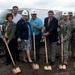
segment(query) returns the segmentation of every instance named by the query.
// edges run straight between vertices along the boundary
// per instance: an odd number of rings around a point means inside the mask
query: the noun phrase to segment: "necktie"
[[[51,21],[51,18],[49,18],[48,21],[48,27]]]

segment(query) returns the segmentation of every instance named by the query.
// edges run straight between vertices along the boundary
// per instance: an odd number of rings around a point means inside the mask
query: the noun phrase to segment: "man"
[[[38,63],[40,58],[39,54],[40,48],[40,44],[42,33],[42,24],[43,26],[41,19],[37,18],[37,14],[36,10],[31,10],[31,19],[29,19],[29,21],[31,25],[32,33],[34,32],[35,34],[35,41],[36,53],[36,60]]]
[[[69,12],[69,19],[71,23],[71,37],[70,42],[72,54],[72,57],[75,57],[75,19],[73,19],[73,15],[72,12]]]
[[[5,41],[4,37],[3,37],[1,32],[2,30],[2,26],[0,26],[0,38],[4,41]],[[0,59],[0,64],[3,64],[5,62],[1,60]]]
[[[12,11],[13,16],[13,20],[12,20],[16,25],[17,23],[22,17],[19,13],[18,15],[18,7],[17,6],[13,6]],[[16,39],[16,45],[15,43],[16,47],[16,60],[19,61],[20,61],[19,56],[19,50],[17,48],[17,36]],[[16,36],[16,33],[15,34]]]
[[[22,17],[19,13],[18,15],[18,7],[17,6],[13,6],[12,11],[13,16],[13,20],[12,20],[16,25],[17,23]]]
[[[62,43],[64,44],[64,53],[63,51],[64,55],[64,64],[67,65],[68,55],[68,48],[71,36],[71,24],[69,20],[68,19],[68,12],[62,12],[62,19],[63,20],[59,21],[59,26],[63,31],[63,39]]]
[[[54,65],[55,61],[56,51],[58,36],[57,29],[58,25],[58,21],[54,16],[54,12],[53,11],[49,11],[48,14],[48,18],[47,16],[44,20],[44,25],[43,30],[45,30],[46,31],[44,35],[46,38],[47,36],[47,42],[48,52],[50,63],[50,65]]]

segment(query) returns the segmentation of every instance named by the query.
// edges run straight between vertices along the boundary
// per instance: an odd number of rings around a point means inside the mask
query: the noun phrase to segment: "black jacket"
[[[49,24],[49,27],[48,24],[48,19],[50,18],[46,17],[44,21],[44,25],[46,28],[46,32],[49,32],[50,33],[48,37],[46,38],[49,38],[50,42],[54,42],[58,40],[58,33],[57,33],[58,21],[54,16]]]
[[[28,25],[30,26],[29,22],[24,22],[22,19],[18,21],[17,26],[17,38],[21,38],[23,40],[28,40],[29,36],[29,32],[27,24]],[[31,30],[31,27],[30,28]]]

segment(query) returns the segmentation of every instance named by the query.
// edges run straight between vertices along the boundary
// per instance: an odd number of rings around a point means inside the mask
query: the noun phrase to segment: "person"
[[[44,25],[43,30],[45,31],[44,36],[44,37],[48,37],[45,39],[47,39],[47,43],[48,53],[50,64],[50,65],[54,65],[55,63],[56,50],[58,38],[57,28],[58,26],[58,21],[54,16],[54,12],[52,11],[48,11],[48,18],[47,16],[44,20]]]
[[[30,62],[28,63],[32,63],[31,57],[30,57],[31,43],[31,28],[29,22],[27,22],[28,17],[28,13],[25,9],[22,13],[22,19],[18,21],[17,26],[17,39],[18,37],[17,41],[21,43],[21,49],[23,52],[23,62],[25,63]],[[28,61],[26,60],[26,56],[25,51],[27,53]]]
[[[40,49],[40,43],[42,35],[42,25],[43,27],[42,20],[41,19],[37,17],[37,13],[36,10],[31,10],[31,19],[30,17],[29,22],[31,26],[32,32],[32,36],[34,31],[35,35],[35,42],[36,54],[36,61],[38,64],[40,57],[40,53],[39,55]],[[33,38],[32,40],[34,40]]]
[[[13,17],[12,13],[8,13],[6,16],[6,20],[8,21],[4,22],[3,26],[2,30],[3,29],[2,33],[3,31],[3,37],[5,38],[8,45],[11,53],[14,60],[15,62],[15,52],[16,54],[15,50],[16,52],[15,47],[16,49],[15,44],[15,36],[16,26],[14,22],[12,22]],[[9,65],[11,62],[11,60],[7,49],[5,45],[6,55],[6,65]]]
[[[75,39],[75,19],[73,19],[73,13],[71,12],[69,12],[69,20],[71,23],[71,35],[70,44],[69,48],[70,47],[69,49],[71,49],[72,55],[72,57],[75,57],[75,49],[74,51],[75,47],[75,42],[74,44],[75,40],[74,37]]]
[[[12,10],[13,20],[12,20],[16,25],[17,23],[22,17],[23,16],[18,13],[19,8],[17,6],[13,6]]]
[[[64,44],[64,53],[63,51],[64,55],[64,64],[67,65],[68,57],[68,49],[70,41],[71,35],[71,24],[68,18],[68,12],[64,11],[66,12],[62,12],[62,19],[63,20],[59,21],[59,26],[61,30],[62,28],[63,32],[63,39],[62,43]]]
[[[19,8],[17,6],[13,6],[12,10],[13,20],[12,20],[16,25],[17,23],[22,17],[23,16],[18,13]],[[20,61],[19,52],[20,54],[20,52],[17,47],[18,46],[17,41],[17,36],[16,37],[16,59],[19,63]],[[15,31],[15,35],[17,35],[16,32]]]
[[[5,40],[2,34],[2,26],[0,26],[0,37],[4,42]],[[3,64],[5,62],[1,60],[0,59],[0,64]]]

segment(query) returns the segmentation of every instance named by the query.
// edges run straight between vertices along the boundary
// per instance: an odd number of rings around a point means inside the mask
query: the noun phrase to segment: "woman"
[[[11,53],[14,60],[15,62],[15,50],[16,52],[15,48],[16,50],[15,45],[15,36],[16,26],[14,22],[12,22],[13,16],[11,13],[8,13],[6,16],[6,20],[8,20],[4,23],[3,28],[3,35],[6,40],[7,43],[9,47]],[[11,62],[11,60],[7,49],[5,45],[6,53],[6,65],[9,65]]]
[[[31,63],[32,63],[31,57],[30,57],[31,43],[31,37],[30,39],[31,31],[30,26],[28,22],[27,21],[28,17],[28,13],[25,9],[22,13],[22,19],[18,21],[20,22],[17,23],[17,32],[18,42],[20,43],[21,41],[21,49],[23,52],[23,62],[26,63],[27,63],[27,61],[25,55],[25,51],[26,51],[28,59],[28,62]]]

